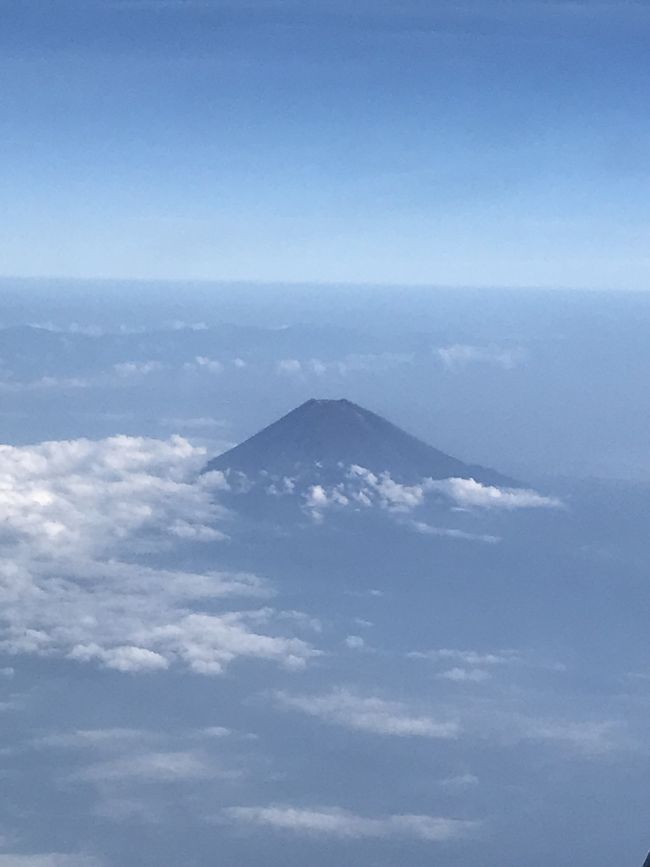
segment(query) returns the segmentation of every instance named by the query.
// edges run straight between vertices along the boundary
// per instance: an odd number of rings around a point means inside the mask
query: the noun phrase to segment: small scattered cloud
[[[506,650],[491,652],[444,648],[424,651],[414,651],[407,653],[408,658],[425,659],[435,662],[456,663],[468,666],[499,666],[517,664],[522,661],[521,654],[516,651]]]
[[[303,367],[300,361],[296,359],[284,359],[277,362],[276,369],[279,374],[292,375],[301,374],[303,370]]]
[[[81,781],[103,783],[111,781],[149,783],[167,783],[182,782],[217,777],[224,773],[203,753],[188,751],[176,751],[170,752],[163,751],[138,754],[132,754],[114,759],[93,764],[75,773],[72,778]],[[227,776],[233,772],[225,772]]]
[[[463,344],[452,344],[444,347],[439,347],[436,351],[438,356],[446,368],[453,371],[461,370],[472,364],[487,364],[509,370],[521,365],[526,359],[527,355],[525,350],[521,347],[501,347],[495,344],[490,344],[486,346],[482,346]]]
[[[183,364],[186,371],[204,372],[212,374],[221,374],[224,370],[224,366],[221,361],[204,356],[195,356],[194,361]]]
[[[429,480],[426,484],[428,489],[443,493],[460,507],[510,510],[534,508],[562,508],[562,502],[556,497],[542,495],[531,489],[500,487],[482,484],[473,479],[455,478],[440,480]]]
[[[81,855],[56,853],[40,854],[30,854],[0,853],[0,867],[102,867],[103,862],[91,855]]]
[[[144,377],[152,374],[160,372],[166,368],[161,362],[154,360],[146,361],[130,361],[120,362],[113,365],[113,369],[118,376],[124,378]]]
[[[520,721],[520,737],[525,740],[559,744],[587,756],[597,756],[615,752],[628,745],[624,727],[619,720],[561,720],[528,718]]]
[[[476,775],[469,773],[464,773],[440,779],[439,784],[442,786],[449,789],[453,789],[462,790],[476,787],[480,784],[480,780]]]
[[[79,729],[71,731],[50,733],[35,739],[31,745],[37,748],[87,750],[122,748],[130,746],[138,746],[144,742],[149,742],[152,738],[156,737],[156,733],[148,729],[126,728],[115,727],[100,729]]]
[[[415,714],[402,702],[391,701],[376,697],[365,697],[343,688],[339,688],[322,695],[294,695],[283,692],[276,692],[274,697],[277,705],[281,708],[289,710],[296,710],[329,723],[356,730],[400,737],[419,737],[448,739],[458,737],[459,727],[455,721],[440,721],[428,716]]]
[[[431,525],[421,521],[411,521],[410,526],[417,532],[423,535],[429,535],[438,537],[469,541],[474,541],[489,544],[496,544],[501,541],[501,537],[491,534],[481,534],[473,533],[454,528],[446,528]]]
[[[331,359],[325,360],[313,357],[304,359],[288,358],[278,361],[275,369],[278,374],[303,378],[314,377],[320,378],[325,376],[344,377],[356,373],[370,373],[381,372],[413,363],[415,356],[411,353],[388,353],[351,353],[339,359]]]
[[[491,674],[483,669],[470,669],[455,667],[437,674],[437,678],[459,683],[479,683],[491,679]]]
[[[412,839],[430,843],[450,841],[474,833],[478,826],[476,822],[457,819],[414,814],[404,814],[375,817],[361,816],[337,807],[302,808],[280,805],[262,807],[254,806],[230,807],[223,810],[222,815],[228,820],[302,835],[319,836],[342,840],[400,838]]]

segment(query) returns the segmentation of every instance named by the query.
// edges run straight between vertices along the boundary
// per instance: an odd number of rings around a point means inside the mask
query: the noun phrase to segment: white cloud
[[[279,374],[283,374],[294,375],[301,374],[303,369],[300,361],[296,359],[284,359],[277,362],[276,369]]]
[[[490,679],[490,673],[482,669],[468,669],[456,667],[445,671],[437,675],[438,678],[459,683],[467,682],[472,683],[479,683]]]
[[[129,361],[117,363],[113,365],[113,369],[117,375],[124,378],[143,377],[153,373],[157,373],[163,370],[165,366],[161,362],[152,360],[141,362]]]
[[[226,737],[232,734],[232,730],[226,727],[220,726],[211,726],[200,730],[199,735],[209,738],[221,738]]]
[[[378,500],[380,506],[394,512],[409,511],[422,504],[426,493],[426,483],[411,485],[401,484],[393,480],[389,473],[385,472],[378,475],[358,465],[351,465],[349,472],[349,478],[354,481],[359,481],[363,486],[358,496],[359,501],[364,503],[365,499]]]
[[[440,780],[440,785],[451,789],[464,789],[478,786],[480,782],[479,778],[475,775],[470,773],[466,773],[448,777]]]
[[[204,371],[213,374],[219,374],[223,372],[224,366],[220,361],[204,356],[196,356],[193,362],[186,363],[183,369],[190,371]]]
[[[229,820],[298,834],[324,836],[343,840],[377,838],[409,838],[432,843],[452,840],[472,833],[478,824],[470,821],[422,815],[405,814],[384,816],[380,818],[361,816],[336,807],[302,808],[280,805],[226,808],[222,814]]]
[[[81,729],[65,732],[60,732],[42,736],[33,741],[33,745],[38,748],[76,749],[121,748],[131,745],[138,745],[155,737],[155,733],[147,729],[121,728],[107,728],[103,729]]]
[[[363,697],[345,689],[340,688],[323,695],[294,695],[283,692],[275,693],[276,702],[282,708],[299,711],[327,722],[349,728],[378,734],[402,737],[420,737],[448,739],[457,737],[459,733],[458,723],[451,721],[440,721],[424,715],[415,715],[401,702],[385,700],[377,697]]]
[[[492,508],[510,510],[525,508],[560,508],[563,504],[556,498],[542,495],[531,489],[509,488],[485,485],[473,479],[451,478],[443,480],[428,480],[426,484],[428,489],[438,491],[444,494],[452,500],[459,506],[464,507]]]
[[[520,721],[520,739],[544,742],[557,743],[589,756],[601,755],[620,749],[625,740],[623,729],[619,721],[609,720],[558,720],[523,718]]]
[[[93,856],[55,853],[43,854],[22,854],[0,853],[0,867],[100,867],[101,862]]]
[[[74,779],[91,782],[104,783],[108,781],[151,783],[168,782],[182,782],[219,776],[224,773],[211,762],[207,756],[201,753],[189,751],[174,751],[172,752],[152,752],[141,754],[131,754],[111,760],[99,762],[89,766],[74,774]],[[227,776],[233,772],[225,772]]]
[[[413,363],[414,357],[412,353],[375,353],[359,354],[353,353],[338,359],[326,361],[316,357],[301,359],[292,358],[282,359],[276,364],[276,373],[299,377],[303,379],[309,376],[322,377],[328,375],[338,377],[344,377],[352,373],[378,372]]]
[[[485,485],[473,479],[453,478],[438,480],[426,478],[415,484],[403,484],[394,480],[388,472],[378,474],[358,465],[350,465],[344,481],[329,487],[319,484],[311,486],[304,496],[303,507],[318,521],[322,520],[325,510],[339,506],[352,506],[358,508],[378,507],[396,515],[411,513],[426,503],[429,497],[434,496],[462,509],[476,508],[510,510],[525,508],[559,508],[563,504],[556,498],[542,495],[531,489],[501,487]],[[451,528],[441,528],[415,521],[412,526],[417,532],[465,540],[497,543],[500,537],[488,534],[474,534]]]
[[[476,534],[452,528],[444,528],[430,525],[424,522],[418,521],[413,521],[410,525],[415,531],[421,534],[461,540],[482,542],[488,544],[495,544],[501,541],[501,537],[490,534]]]
[[[298,668],[317,653],[307,642],[279,634],[280,615],[265,608],[262,619],[257,611],[200,611],[201,600],[267,596],[271,591],[265,581],[253,575],[161,569],[124,560],[167,550],[176,542],[212,542],[223,537],[216,525],[226,516],[213,497],[226,484],[222,473],[197,474],[206,461],[205,451],[176,436],[165,441],[121,436],[99,441],[79,440],[20,447],[0,446],[0,508],[4,516],[0,532],[0,646],[5,652],[63,656],[80,661],[94,660],[106,667],[127,672],[161,670],[180,661],[197,672],[217,674],[238,657],[273,660],[289,668]],[[266,631],[255,628],[262,622]]]
[[[526,354],[522,347],[507,348],[495,345],[479,346],[463,344],[454,344],[438,348],[437,353],[445,367],[451,370],[457,370],[462,369],[472,364],[488,364],[508,369],[512,369],[523,363],[526,358]]]
[[[89,645],[77,644],[68,655],[70,659],[85,661],[100,660],[108,668],[124,672],[154,671],[168,668],[170,663],[168,659],[160,654],[142,647],[129,645],[110,648],[103,648],[94,643]]]
[[[11,378],[0,380],[0,393],[15,393],[35,391],[45,391],[59,389],[83,389],[88,387],[92,384],[88,379],[77,377],[61,377],[43,376],[36,380],[24,381],[19,381]]]
[[[495,653],[443,648],[435,650],[408,652],[407,657],[413,659],[424,659],[439,664],[444,668],[436,674],[437,679],[458,683],[480,683],[490,680],[492,676],[490,669],[495,667],[522,664],[524,659],[514,651],[500,651]],[[451,664],[451,668],[444,667]]]
[[[494,652],[482,652],[480,651],[443,648],[425,651],[414,651],[407,654],[410,658],[427,659],[436,662],[454,662],[466,666],[495,666],[515,664],[521,662],[521,657],[518,652],[510,650],[502,650]]]

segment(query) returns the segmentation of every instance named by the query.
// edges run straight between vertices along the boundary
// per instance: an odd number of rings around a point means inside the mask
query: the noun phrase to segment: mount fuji
[[[229,474],[241,474],[249,479],[293,479],[305,484],[312,482],[333,481],[351,467],[358,466],[377,474],[387,474],[398,483],[411,484],[426,479],[440,480],[450,478],[472,479],[484,485],[516,487],[517,483],[496,471],[479,465],[466,463],[431,446],[376,414],[346,399],[310,399],[237,446],[209,461],[204,472],[219,471]]]

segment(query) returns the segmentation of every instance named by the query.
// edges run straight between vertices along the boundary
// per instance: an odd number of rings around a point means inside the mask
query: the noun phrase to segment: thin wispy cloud
[[[364,696],[344,688],[337,688],[328,693],[307,695],[291,694],[281,691],[274,693],[274,699],[277,706],[287,710],[294,710],[332,724],[360,731],[389,736],[452,739],[459,735],[459,724],[452,720],[439,720],[429,716],[415,713],[404,703],[371,696]]]
[[[475,364],[485,364],[499,367],[506,370],[510,370],[522,364],[526,359],[526,351],[520,347],[510,348],[502,347],[492,344],[485,346],[478,346],[463,344],[453,344],[448,346],[437,348],[437,354],[445,367],[452,371],[458,371]]]
[[[401,838],[417,840],[430,843],[443,842],[465,837],[474,833],[478,827],[478,823],[471,821],[416,814],[405,814],[376,817],[361,816],[337,807],[303,808],[280,805],[262,807],[256,806],[250,807],[246,806],[226,808],[222,814],[226,819],[234,822],[301,835],[324,837],[343,840]]]

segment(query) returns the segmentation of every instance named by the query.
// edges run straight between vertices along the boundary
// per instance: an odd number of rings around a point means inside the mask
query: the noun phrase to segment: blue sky
[[[134,0],[31,2],[0,2],[1,147],[0,192],[4,203],[0,247],[5,275],[274,280],[587,287],[645,289],[649,286],[647,157],[650,123],[645,106],[650,68],[647,59],[650,7],[632,2],[358,2],[205,2],[189,0]]]

